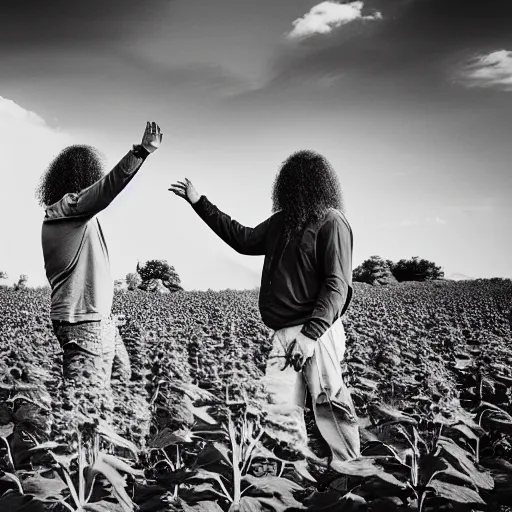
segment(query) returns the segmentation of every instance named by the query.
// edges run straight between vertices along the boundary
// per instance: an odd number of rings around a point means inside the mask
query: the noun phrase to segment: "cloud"
[[[446,220],[438,216],[434,217],[436,218],[427,217],[426,221],[428,222],[426,223],[433,223],[437,224],[442,225],[446,224],[448,222]]]
[[[307,38],[319,34],[328,34],[334,29],[356,20],[373,20],[382,19],[382,14],[377,11],[372,15],[362,15],[363,1],[356,1],[351,3],[343,4],[331,1],[326,1],[315,6],[306,14],[292,23],[294,27],[286,36],[291,40]]]
[[[361,95],[368,91],[377,90],[383,95],[391,94],[395,98],[399,87],[402,95],[422,96],[427,92],[446,96],[451,103],[461,96],[460,91],[449,86],[454,71],[460,61],[477,52],[490,52],[497,48],[512,48],[512,2],[501,0],[487,0],[484,10],[481,2],[470,2],[463,0],[365,0],[361,16],[379,13],[382,19],[378,22],[364,23],[353,22],[345,24],[342,30],[337,30],[320,16],[315,17],[310,13],[296,21],[296,25],[288,37],[296,35],[314,33],[316,24],[320,27],[320,31],[329,32],[329,37],[302,37],[302,44],[283,45],[273,61],[273,76],[268,85],[268,90],[284,91],[297,85],[306,87],[328,75],[338,75],[343,79],[333,83],[333,91],[355,90]],[[359,10],[352,7],[362,2],[353,2],[344,5],[325,2],[319,5],[330,4],[356,16]],[[351,18],[347,13],[338,23]],[[311,31],[307,28],[311,21]]]
[[[50,126],[36,113],[24,108],[13,101],[0,96],[0,139],[7,150],[2,154],[2,201],[0,201],[0,217],[5,220],[2,224],[0,251],[0,269],[8,272],[11,283],[22,273],[29,275],[29,285],[45,284],[45,277],[40,242],[40,234],[43,211],[37,204],[34,194],[39,178],[53,156],[66,146],[72,143],[70,136]]]
[[[502,50],[498,50],[487,54],[474,56],[461,67],[463,68],[456,73],[455,80],[466,87],[472,87],[493,88],[502,90],[512,92],[512,51]]]

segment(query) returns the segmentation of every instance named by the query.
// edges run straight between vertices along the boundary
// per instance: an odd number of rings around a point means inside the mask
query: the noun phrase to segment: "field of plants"
[[[259,320],[256,291],[190,292],[155,294],[141,291],[116,293],[113,311],[126,317],[120,329],[132,361],[132,377],[128,383],[113,379],[115,421],[113,427],[93,416],[77,424],[65,407],[66,399],[84,403],[89,399],[62,387],[60,349],[52,334],[48,316],[49,291],[0,289],[0,512],[85,511],[199,512],[390,511],[506,511],[512,502],[512,338],[511,325],[512,281],[496,279],[458,282],[403,283],[386,288],[356,283],[354,300],[346,316],[347,354],[342,367],[359,415],[363,450],[360,459],[328,466],[328,451],[315,430],[310,409],[306,409],[309,444],[298,438],[292,422],[265,409],[266,394],[260,382],[270,348],[269,331]]]

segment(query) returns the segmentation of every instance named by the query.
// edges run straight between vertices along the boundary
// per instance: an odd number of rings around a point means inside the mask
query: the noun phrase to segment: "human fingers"
[[[168,190],[172,190],[171,189],[179,191],[185,194],[186,192],[186,188],[179,184],[172,184],[170,189]]]
[[[178,189],[173,189],[172,187],[168,189],[168,190],[172,192],[176,195],[184,199],[186,199],[186,194],[182,191]]]

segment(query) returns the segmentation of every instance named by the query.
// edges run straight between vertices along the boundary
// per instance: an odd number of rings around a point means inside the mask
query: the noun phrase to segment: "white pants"
[[[354,407],[348,390],[344,384],[341,369],[341,363],[345,354],[346,344],[346,335],[340,318],[317,341],[313,357],[307,362],[302,371],[298,372],[291,366],[283,370],[285,363],[285,354],[288,347],[302,329],[302,325],[290,327],[276,331],[273,336],[273,346],[268,360],[264,379],[265,387],[270,399],[269,407],[272,414],[286,418],[296,423],[296,433],[299,443],[307,438],[303,412],[308,390],[311,395],[316,422],[322,436],[331,448],[334,459],[346,460],[359,456],[360,444],[358,425]]]

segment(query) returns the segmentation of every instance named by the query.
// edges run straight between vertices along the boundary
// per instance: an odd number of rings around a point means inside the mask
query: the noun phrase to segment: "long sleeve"
[[[136,152],[132,150],[125,155],[109,173],[89,187],[76,194],[68,194],[63,198],[62,205],[61,215],[68,217],[91,217],[105,209],[126,186],[143,164],[148,152]]]
[[[304,324],[302,332],[305,336],[315,340],[322,336],[326,330],[330,328],[334,321],[344,313],[350,302],[352,295],[352,234],[348,225],[339,215],[335,214],[330,218],[320,230],[317,245],[321,273],[323,281],[314,310],[309,321]]]
[[[192,205],[194,209],[200,217],[222,240],[239,253],[247,255],[265,255],[266,236],[270,219],[268,219],[254,228],[245,227],[226,214],[222,212],[203,195],[198,202]]]

